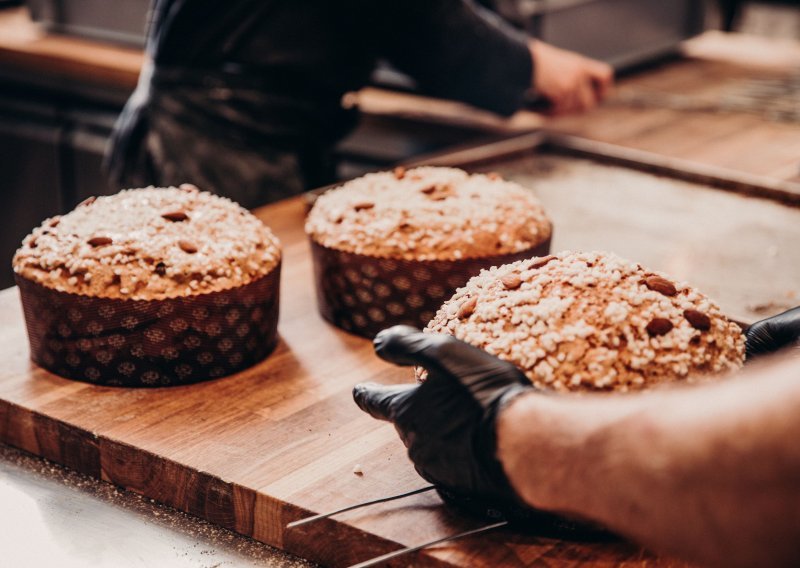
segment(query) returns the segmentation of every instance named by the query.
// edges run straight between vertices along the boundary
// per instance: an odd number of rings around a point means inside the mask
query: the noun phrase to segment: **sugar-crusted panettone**
[[[31,347],[31,358],[38,364],[61,376],[99,384],[141,387],[179,385],[225,376],[254,364],[266,357],[277,343],[281,251],[276,237],[255,216],[231,201],[188,185],[177,188],[128,189],[112,196],[90,198],[66,215],[47,220],[26,238],[13,261]]]
[[[552,225],[537,199],[530,191],[497,175],[471,175],[459,169],[439,167],[421,167],[409,170],[398,168],[393,171],[369,174],[319,196],[305,223],[314,263],[318,306],[323,317],[343,329],[369,337],[394,324],[426,325],[442,301],[482,269],[549,252]]]
[[[400,168],[394,171],[369,174],[327,192],[318,198],[307,219],[306,231],[314,241],[325,247],[368,256],[414,260],[453,260],[514,253],[533,248],[551,237],[551,223],[537,199],[528,189],[495,175],[469,174],[460,169],[440,167],[420,167],[406,171]]]
[[[643,389],[662,383],[691,380],[695,377],[721,374],[741,367],[744,359],[744,337],[739,326],[726,318],[715,303],[693,287],[611,254],[596,252],[564,252],[557,255],[525,260],[483,271],[455,293],[441,308],[427,327],[426,332],[450,334],[518,366],[536,387],[560,391],[622,391]],[[418,378],[424,378],[424,372],[418,369]]]

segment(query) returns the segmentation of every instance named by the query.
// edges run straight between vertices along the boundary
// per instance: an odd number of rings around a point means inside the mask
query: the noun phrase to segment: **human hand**
[[[788,346],[800,347],[800,307],[796,307],[780,314],[757,322],[748,327],[745,332],[746,342],[746,356],[748,360],[758,356],[773,353]]]
[[[451,336],[426,334],[407,326],[395,326],[378,334],[374,341],[376,353],[385,360],[400,366],[420,365],[428,370],[428,378],[422,385],[397,385],[387,386],[371,383],[355,385],[353,392],[354,400],[360,408],[375,418],[392,422],[406,447],[418,473],[438,488],[452,495],[478,499],[499,506],[505,503],[517,507],[522,503],[512,489],[496,456],[496,418],[507,403],[520,394],[534,390],[529,381],[516,367]]]
[[[585,111],[594,107],[607,96],[613,84],[614,71],[611,66],[603,62],[585,57],[576,53],[564,50],[537,40],[531,40],[529,45],[534,64],[534,73],[533,88],[541,95],[550,101],[553,114],[562,114]]]

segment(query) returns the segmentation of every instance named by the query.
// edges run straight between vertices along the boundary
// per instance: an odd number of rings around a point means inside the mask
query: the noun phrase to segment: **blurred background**
[[[67,211],[89,195],[116,193],[100,170],[103,153],[115,119],[133,88],[148,11],[148,0],[30,0],[26,2],[0,1],[0,190],[4,199],[0,217],[0,286],[7,287],[14,283],[8,263],[23,236],[46,217]],[[656,66],[679,51],[681,42],[710,28],[780,38],[800,38],[800,8],[796,0],[750,1],[710,0],[706,2],[670,0],[502,0],[485,3],[518,26],[547,42],[611,62],[623,76]],[[409,113],[404,95],[414,94],[414,82],[384,65],[373,76],[373,84],[384,96],[373,99],[374,113],[364,104],[362,122],[335,150],[338,178],[345,179],[448,147],[492,141],[524,128],[535,128],[538,123],[504,123],[478,112],[468,118],[443,106],[438,113],[435,101],[416,101],[417,110]],[[46,38],[65,35],[82,38],[83,43],[65,43],[63,49],[71,52],[53,61]],[[102,70],[105,76],[80,78],[80,68],[88,62]],[[400,111],[396,107],[395,95],[401,97]]]

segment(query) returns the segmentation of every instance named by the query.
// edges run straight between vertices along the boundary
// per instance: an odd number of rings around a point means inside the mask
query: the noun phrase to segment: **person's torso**
[[[147,50],[155,65],[153,82],[154,96],[170,96],[172,105],[184,108],[188,120],[218,128],[221,135],[235,131],[237,136],[287,147],[331,144],[352,126],[354,115],[341,107],[341,96],[348,91],[358,89],[367,82],[375,64],[376,55],[370,47],[360,18],[346,10],[349,4],[327,0],[234,0],[223,3],[216,0],[154,0]]]

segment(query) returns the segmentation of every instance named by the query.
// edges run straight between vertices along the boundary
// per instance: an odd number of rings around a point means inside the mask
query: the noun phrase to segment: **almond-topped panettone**
[[[96,297],[150,300],[180,297],[228,289],[246,284],[273,271],[280,259],[279,243],[269,229],[246,210],[228,199],[186,185],[179,188],[153,188],[125,190],[113,196],[91,198],[66,215],[47,220],[27,237],[14,257],[13,266],[16,273],[25,278],[59,291]]]
[[[429,321],[442,301],[482,269],[549,252],[552,225],[536,197],[527,189],[494,175],[471,175],[459,169],[439,167],[420,167],[372,174],[351,181],[320,196],[309,213],[305,229],[310,238],[315,270],[318,304],[323,317],[346,330],[370,337],[385,327],[401,323],[423,326]]]
[[[533,248],[550,238],[552,229],[551,223],[538,200],[530,191],[515,183],[503,180],[497,175],[469,174],[460,169],[439,167],[420,167],[406,171],[398,167],[395,171],[369,174],[327,192],[318,198],[307,219],[306,231],[314,241],[325,247],[368,256],[413,260],[454,260],[516,253]]]
[[[23,305],[33,361],[63,377],[107,385],[136,386],[161,386],[185,384],[231,374],[260,361],[276,346],[281,252],[277,238],[257,218],[230,200],[185,185],[178,188],[127,189],[115,195],[88,199],[64,216],[47,220],[27,237],[13,259],[13,266]]]
[[[745,350],[744,336],[738,325],[728,320],[713,301],[688,285],[611,254],[595,252],[564,252],[557,255],[520,261],[481,272],[444,304],[427,327],[426,332],[450,334],[518,366],[536,387],[561,391],[622,391],[643,389],[659,384],[721,374],[742,367]],[[418,378],[424,378],[424,371],[418,370]]]

